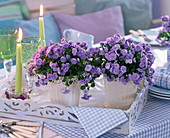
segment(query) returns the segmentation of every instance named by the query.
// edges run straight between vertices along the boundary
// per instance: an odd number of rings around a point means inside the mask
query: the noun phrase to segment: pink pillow
[[[124,35],[124,29],[123,18],[121,8],[120,6],[116,6],[116,7],[109,8],[104,10],[93,13],[83,15],[79,16],[74,16],[57,13],[54,13],[54,17],[59,26],[61,32],[62,34],[65,29],[69,29],[71,28],[85,33],[90,34],[94,36],[94,43],[98,43],[101,41],[107,40],[105,39],[108,37],[110,37],[117,33],[121,34],[119,35]]]

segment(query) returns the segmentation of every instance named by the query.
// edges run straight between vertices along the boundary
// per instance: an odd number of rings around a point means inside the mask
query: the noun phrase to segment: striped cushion
[[[0,29],[7,28],[14,28],[14,22],[17,18],[18,19],[20,20],[24,18],[28,18],[29,16],[29,14],[27,6],[24,0],[1,0],[0,3]]]

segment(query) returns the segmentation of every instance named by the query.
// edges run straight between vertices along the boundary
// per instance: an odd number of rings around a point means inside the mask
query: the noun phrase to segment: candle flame
[[[40,8],[40,16],[43,16],[43,5],[41,3]]]
[[[18,42],[21,42],[22,40],[22,33],[23,35],[22,30],[20,27],[19,30]]]

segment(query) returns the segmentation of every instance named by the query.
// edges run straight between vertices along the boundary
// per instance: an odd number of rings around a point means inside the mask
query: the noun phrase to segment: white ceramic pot
[[[53,83],[50,82],[47,86],[50,92],[50,98],[51,102],[64,105],[67,106],[77,106],[79,105],[80,93],[80,82],[79,82],[76,80],[74,80],[73,84],[69,86],[69,88],[70,92],[67,94],[62,94],[64,93],[60,92],[60,88],[63,87],[65,87],[65,85],[61,80],[57,80],[59,81],[56,81]]]
[[[129,109],[131,105],[135,99],[137,90],[137,85],[136,85],[131,81],[129,82],[125,85],[124,86],[121,82],[117,81],[108,82],[106,78],[104,78],[105,94],[106,99],[105,100],[104,106],[108,108],[121,109],[125,110]]]

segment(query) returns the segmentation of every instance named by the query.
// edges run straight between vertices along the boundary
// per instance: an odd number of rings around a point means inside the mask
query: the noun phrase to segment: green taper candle
[[[43,11],[43,6],[41,3],[40,7],[40,11],[39,24],[39,32],[40,38],[41,38],[43,42],[43,46],[41,47],[45,47],[46,43],[45,45],[45,37],[44,24]]]
[[[16,50],[16,69],[15,84],[15,92],[18,93],[22,93],[22,52],[21,54],[22,50],[21,43],[17,43]],[[19,28],[19,42],[21,42],[22,38],[22,30],[23,29]]]

